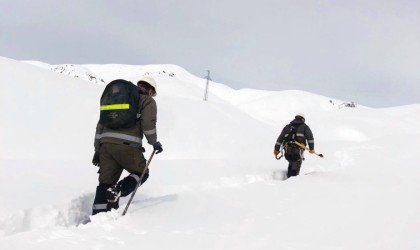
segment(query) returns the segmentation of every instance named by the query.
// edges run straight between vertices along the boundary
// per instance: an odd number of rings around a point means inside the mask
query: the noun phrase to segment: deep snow
[[[76,74],[86,75],[84,71],[106,82],[118,78],[134,80],[145,74],[154,76],[158,83],[158,135],[165,152],[156,156],[151,165],[151,178],[139,190],[127,215],[121,218],[122,209],[91,217],[92,222],[87,224],[97,180],[96,168],[90,162],[93,155],[93,140],[98,114],[99,98],[105,85],[100,81],[95,82],[73,78],[71,74],[60,74],[51,70],[58,66],[35,62],[20,62],[0,57],[1,128],[0,137],[0,246],[3,249],[223,249],[420,249],[420,228],[419,169],[416,156],[419,146],[420,104],[383,109],[375,109],[359,106],[355,108],[341,108],[342,101],[301,91],[265,91],[248,89],[234,90],[222,84],[211,82],[208,102],[202,102],[205,80],[191,75],[176,65],[76,65]],[[283,181],[283,173],[288,166],[285,160],[276,161],[272,153],[274,144],[281,129],[298,112],[304,112],[315,137],[316,151],[325,155],[325,159],[307,154],[300,176]],[[150,156],[151,148],[147,147],[146,157]]]

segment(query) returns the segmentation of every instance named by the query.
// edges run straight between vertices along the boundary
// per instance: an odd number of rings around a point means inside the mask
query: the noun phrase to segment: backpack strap
[[[301,124],[297,127],[296,128],[296,135],[295,133],[296,137],[294,138],[301,137],[305,138],[305,131],[306,125],[307,124],[303,123]],[[298,133],[298,130],[303,126],[305,126],[304,130],[303,128],[303,133]]]

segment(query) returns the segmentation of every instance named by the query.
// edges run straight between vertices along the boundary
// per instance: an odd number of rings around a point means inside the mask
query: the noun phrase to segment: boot
[[[110,203],[114,203],[118,202],[119,198],[121,195],[121,191],[119,186],[118,185],[114,185],[107,189],[106,194],[106,198],[109,204]]]
[[[103,212],[109,211],[107,208],[108,203],[106,197],[106,193],[109,186],[108,184],[99,184],[96,189],[96,193],[92,209],[92,215],[94,215],[98,213]]]

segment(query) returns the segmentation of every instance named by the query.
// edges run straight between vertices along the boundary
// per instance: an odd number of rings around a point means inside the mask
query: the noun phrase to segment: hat
[[[157,94],[157,85],[155,81],[152,77],[147,76],[143,76],[137,83],[138,84],[140,82],[145,82],[147,83],[154,88],[155,94],[152,96],[156,96]]]
[[[297,113],[295,117],[297,120],[297,118],[301,118],[305,119],[305,115],[301,112],[299,113]]]

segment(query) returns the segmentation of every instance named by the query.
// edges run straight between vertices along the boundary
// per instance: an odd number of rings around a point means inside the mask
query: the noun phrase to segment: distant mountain
[[[66,75],[71,77],[80,79],[99,84],[105,84],[106,82],[104,79],[92,72],[88,69],[80,65],[70,64],[50,65],[42,62],[34,61],[24,61],[27,63],[44,68],[49,69],[55,72]]]
[[[136,65],[112,64],[90,64],[78,65],[72,64],[50,65],[42,62],[34,61],[26,61],[26,62],[40,67],[49,69],[55,72],[79,79],[99,84],[105,84],[115,79],[124,79],[135,82],[143,76],[151,76],[157,79],[159,96],[173,96],[179,94],[195,99],[202,99],[206,80],[190,73],[180,66],[168,64]],[[317,95],[309,92],[293,90],[277,91],[269,91],[250,89],[235,90],[224,84],[217,83],[212,81],[210,84],[210,97],[214,102],[216,98],[234,105],[255,118],[271,123],[281,122],[276,117],[272,117],[271,112],[261,112],[262,109],[269,109],[274,106],[278,113],[284,113],[283,109],[278,108],[286,105],[289,107],[284,115],[291,116],[293,112],[297,112],[302,109],[301,102],[304,102],[305,109],[311,108],[317,110],[328,110],[359,107],[357,103],[344,101]]]
[[[65,64],[61,65],[56,65],[51,68],[54,71],[58,73],[67,75],[75,78],[79,78],[83,80],[86,80],[91,82],[105,84],[105,80],[95,75],[91,72],[85,68],[81,66],[72,64]]]

